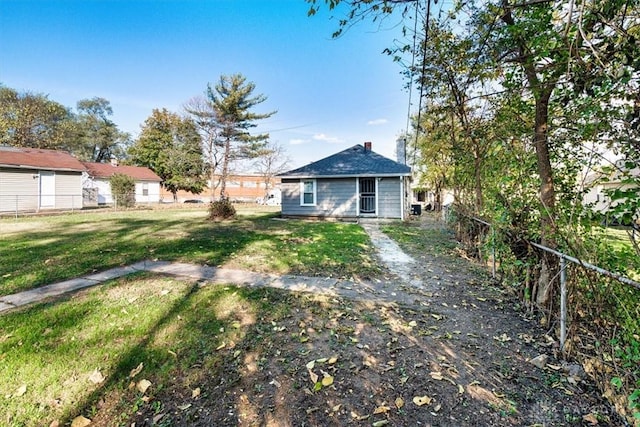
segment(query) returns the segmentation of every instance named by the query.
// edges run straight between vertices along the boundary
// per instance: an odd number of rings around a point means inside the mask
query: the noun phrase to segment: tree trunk
[[[221,200],[227,200],[226,189],[226,182],[228,175],[230,156],[230,139],[228,136],[225,141],[225,145],[223,157],[223,162],[220,181],[220,196]]]
[[[555,192],[552,169],[548,145],[548,105],[552,90],[548,88],[536,92],[536,105],[534,141],[537,158],[537,166],[540,179],[540,200],[542,205],[540,221],[541,231],[541,244],[554,249],[558,246],[555,237],[556,232],[555,225]],[[558,261],[556,257],[545,251],[541,259],[541,267],[535,294],[531,296],[539,306],[547,306],[553,295],[553,287],[554,279],[558,270]]]

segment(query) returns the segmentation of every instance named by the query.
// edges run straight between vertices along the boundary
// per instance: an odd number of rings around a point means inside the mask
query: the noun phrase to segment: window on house
[[[305,180],[301,182],[301,205],[314,206],[316,203],[316,180]]]
[[[142,195],[144,196],[148,196],[149,194],[149,184],[147,183],[143,183],[142,186]]]

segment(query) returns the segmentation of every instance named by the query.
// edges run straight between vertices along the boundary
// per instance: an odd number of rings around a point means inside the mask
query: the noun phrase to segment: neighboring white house
[[[624,190],[622,191],[633,190],[640,191],[640,189],[633,183],[625,182],[625,178],[640,178],[640,167],[636,167],[630,170],[626,169],[623,161],[617,161],[611,172],[591,172],[586,176],[584,186],[587,190],[583,198],[584,203],[590,206],[595,212],[605,213],[620,201],[612,201],[608,194],[616,190]]]
[[[81,162],[66,152],[42,149],[0,146],[0,212],[12,212],[37,211],[55,209],[81,209],[83,205],[81,175],[85,168]]]
[[[110,185],[110,179],[114,174],[119,173],[129,176],[135,180],[135,199],[136,203],[159,203],[160,199],[160,188],[161,178],[148,168],[135,166],[121,166],[114,163],[100,163],[82,162],[87,170],[83,174],[82,187],[95,198],[94,202],[100,205],[113,203]]]

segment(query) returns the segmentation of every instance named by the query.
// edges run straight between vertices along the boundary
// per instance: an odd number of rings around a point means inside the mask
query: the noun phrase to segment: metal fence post
[[[560,258],[560,280],[561,284],[560,295],[560,350],[564,352],[564,349],[566,338],[567,305],[567,298],[566,275],[566,263],[565,259],[562,255]]]
[[[496,249],[495,230],[493,226],[489,226],[491,227],[492,235],[492,243],[491,247],[492,251],[492,276],[495,280],[496,276]]]

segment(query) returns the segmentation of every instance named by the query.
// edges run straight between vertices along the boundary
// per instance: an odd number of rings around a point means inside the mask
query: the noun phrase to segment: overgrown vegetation
[[[211,202],[209,206],[209,219],[214,220],[225,220],[234,218],[236,214],[236,210],[230,200],[226,198],[222,198],[222,199]]]

